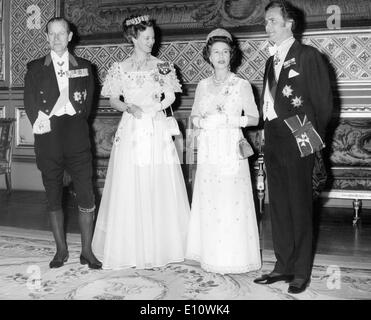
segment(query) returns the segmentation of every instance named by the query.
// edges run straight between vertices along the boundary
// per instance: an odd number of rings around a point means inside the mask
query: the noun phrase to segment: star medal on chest
[[[302,106],[303,105],[303,101],[301,97],[294,96],[296,97],[291,100],[291,104],[292,104],[294,108],[298,108]]]
[[[285,86],[282,91],[283,95],[288,98],[293,94],[293,90],[290,85],[285,85]]]
[[[63,64],[64,66],[64,61],[60,62],[57,62],[57,64],[60,68],[60,69],[57,74],[61,77],[64,76],[65,73],[62,69]]]

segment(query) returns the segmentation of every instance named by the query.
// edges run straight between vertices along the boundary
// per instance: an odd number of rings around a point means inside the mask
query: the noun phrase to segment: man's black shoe
[[[294,278],[293,275],[289,275],[279,274],[275,275],[269,274],[265,274],[260,277],[255,279],[254,282],[254,283],[261,284],[271,284],[280,281],[290,282]]]
[[[288,289],[288,293],[293,294],[297,294],[301,293],[305,291],[308,285],[308,282],[309,281],[300,279],[301,280],[294,279],[290,284]]]

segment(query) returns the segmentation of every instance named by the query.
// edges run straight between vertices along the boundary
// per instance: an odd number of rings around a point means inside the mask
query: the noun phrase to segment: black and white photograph
[[[198,317],[237,319],[237,311],[247,310],[240,302],[298,300],[312,301],[371,300],[371,6],[367,0],[9,0],[0,2],[0,301],[33,300],[125,300],[133,319]]]

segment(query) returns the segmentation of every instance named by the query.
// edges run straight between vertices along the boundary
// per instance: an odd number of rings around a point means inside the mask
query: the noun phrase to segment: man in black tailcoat
[[[69,255],[64,232],[64,215],[62,209],[62,199],[63,177],[65,169],[70,175],[74,185],[79,211],[79,222],[81,233],[82,251],[80,257],[80,264],[88,264],[89,268],[100,269],[101,265],[92,252],[91,247],[95,202],[92,183],[92,156],[90,148],[89,131],[87,119],[91,110],[94,88],[94,79],[90,62],[69,53],[68,45],[73,36],[68,21],[63,18],[56,17],[47,22],[46,37],[50,47],[50,53],[46,56],[28,63],[25,79],[24,104],[27,115],[32,125],[35,138],[35,150],[37,166],[42,174],[42,179],[46,192],[51,225],[56,244],[57,251],[53,259],[49,264],[50,268],[60,268],[67,260]]]
[[[329,77],[329,69],[318,50],[313,47],[300,44],[293,36],[296,20],[295,9],[288,1],[271,1],[265,8],[266,31],[270,40],[276,44],[270,48],[272,56],[267,60],[263,84],[262,105],[265,138],[264,155],[266,165],[269,195],[269,210],[272,226],[272,236],[276,262],[273,271],[254,280],[257,284],[269,284],[279,281],[290,282],[288,292],[293,294],[303,292],[306,288],[310,280],[312,257],[312,175],[314,163],[314,153],[324,147],[325,130],[332,114],[332,94]]]

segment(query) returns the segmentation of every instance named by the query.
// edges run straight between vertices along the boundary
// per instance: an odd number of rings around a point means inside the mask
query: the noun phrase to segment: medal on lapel
[[[88,69],[86,68],[82,68],[84,69],[75,69],[67,71],[65,73],[68,78],[72,78],[85,77],[89,75]]]
[[[64,66],[64,61],[61,62],[57,62],[57,65],[61,68],[58,72],[58,74],[61,78],[65,73],[62,69],[63,64]]]
[[[280,63],[280,59],[278,55],[279,54],[275,54],[274,56],[274,60],[272,61],[274,61],[274,65],[276,66]]]

